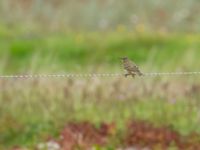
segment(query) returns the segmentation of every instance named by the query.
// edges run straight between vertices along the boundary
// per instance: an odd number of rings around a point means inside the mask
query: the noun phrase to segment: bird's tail
[[[139,77],[140,76],[141,76],[145,75],[141,72],[138,72]]]

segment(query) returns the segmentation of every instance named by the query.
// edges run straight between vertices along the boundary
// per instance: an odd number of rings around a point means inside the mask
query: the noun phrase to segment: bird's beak
[[[124,57],[119,57],[119,59],[124,59]]]

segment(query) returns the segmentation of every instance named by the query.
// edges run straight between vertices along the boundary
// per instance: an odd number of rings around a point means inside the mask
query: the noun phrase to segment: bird
[[[136,75],[141,76],[144,74],[142,73],[137,65],[127,57],[123,57],[121,58],[124,69],[128,72],[125,74],[125,78],[126,77],[130,75],[134,78]]]

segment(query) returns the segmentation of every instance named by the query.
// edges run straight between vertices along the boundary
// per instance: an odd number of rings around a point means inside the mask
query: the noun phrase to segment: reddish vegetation
[[[125,133],[124,138],[121,142],[120,147],[124,144],[124,147],[136,147],[140,148],[145,147],[152,149],[159,147],[162,149],[166,149],[170,147],[170,146],[174,146],[180,149],[195,149],[195,150],[200,148],[200,144],[199,135],[195,134],[184,137],[177,132],[173,130],[168,127],[164,127],[156,128],[151,124],[147,122],[143,121],[132,121],[127,125],[127,129]],[[115,133],[116,129],[114,123],[108,124],[103,123],[99,129],[95,128],[96,127],[88,122],[81,123],[71,123],[67,125],[61,133],[61,137],[58,142],[63,149],[67,150],[71,150],[78,147],[82,149],[86,149],[90,148],[95,145],[105,146],[109,142],[109,138]],[[118,139],[120,137],[114,136]]]
[[[170,146],[174,146],[182,150],[185,149],[192,149],[197,150],[195,149],[200,149],[200,142],[199,135],[195,134],[185,137],[181,136],[180,134],[175,131],[174,131],[168,127],[164,127],[156,128],[151,124],[146,122],[140,121],[132,121],[128,126],[128,130],[125,137],[124,142],[126,147],[136,146],[140,148],[143,147],[147,147],[153,149],[157,147],[159,147],[162,149],[166,149],[170,147]]]
[[[112,135],[114,132],[115,126],[113,123],[109,124],[104,124],[106,123],[101,124],[100,128],[98,129],[93,125],[88,122],[84,122],[82,123],[71,123],[67,125],[61,133],[61,137],[58,141],[58,142],[62,148],[62,149],[67,150],[71,150],[75,148],[87,149],[95,145],[99,145],[103,146],[107,144],[108,142],[108,137]]]
[[[180,136],[178,133],[167,128],[161,127],[163,128],[154,128],[151,124],[144,122],[140,122],[132,121],[128,126],[129,131],[128,131],[124,141],[126,145],[126,146],[130,146],[135,145],[133,146],[143,147],[143,146],[152,148],[158,145],[163,149],[170,146],[173,143],[177,144],[180,143]]]
[[[139,149],[146,148],[150,150],[157,149],[167,150],[171,145],[181,150],[189,149],[190,150],[195,150],[200,149],[200,135],[194,133],[190,135],[186,136],[182,136],[177,132],[173,130],[168,127],[156,127],[148,122],[144,121],[131,121],[127,126],[125,133],[121,133],[122,137],[121,142],[118,135],[117,137],[116,133],[116,127],[114,123],[106,124],[108,123],[102,123],[99,128],[96,127],[92,124],[88,122],[72,123],[68,123],[61,132],[58,140],[50,139],[46,142],[52,145],[58,145],[60,150],[65,150],[84,149],[82,150],[90,149],[96,145],[104,147],[104,146],[113,144],[113,139],[117,139],[117,141],[120,141],[119,145],[116,147],[124,148],[124,149],[132,147]],[[21,150],[20,148],[16,147],[12,150]],[[116,145],[118,143],[115,143],[115,147]]]

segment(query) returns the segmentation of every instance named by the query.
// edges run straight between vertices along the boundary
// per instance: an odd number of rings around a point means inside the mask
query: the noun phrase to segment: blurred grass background
[[[134,29],[136,27],[140,28],[144,28],[147,30],[164,30],[188,32],[195,32],[199,31],[200,27],[199,7],[200,5],[198,0],[189,0],[191,1],[183,0],[176,0],[178,1],[170,0],[166,1],[158,0],[149,0],[148,2],[144,0],[127,0],[126,2],[119,0],[58,0],[51,0],[47,1],[43,0],[1,0],[0,7],[1,21],[8,26],[16,26],[24,30],[31,29],[37,29],[38,26],[42,26],[47,29],[45,25],[49,28],[53,30],[67,30],[72,27],[77,30],[82,30],[83,28],[89,30],[105,30],[117,28],[121,25],[123,25],[130,29]]]
[[[47,71],[51,72],[60,71],[72,72],[77,71],[83,71],[88,69],[97,71],[99,69],[104,69],[108,70],[119,69],[120,61],[120,56],[128,56],[140,64],[144,64],[144,67],[150,67],[145,69],[147,69],[163,71],[162,69],[173,71],[177,69],[181,69],[186,71],[198,69],[199,63],[194,61],[198,61],[200,44],[199,41],[199,35],[167,34],[163,35],[159,33],[154,33],[154,35],[147,33],[137,34],[134,32],[129,32],[127,31],[121,32],[115,31],[117,32],[111,32],[103,33],[97,32],[93,33],[89,32],[71,33],[61,33],[57,35],[52,34],[48,35],[43,34],[43,37],[34,37],[30,38],[25,35],[14,35],[8,38],[2,38],[1,43],[2,51],[0,51],[2,63],[1,72],[4,73],[17,73],[29,71],[36,72]],[[165,68],[162,67],[164,64]],[[180,65],[173,65],[178,64]]]
[[[0,73],[3,74],[64,73],[104,73],[123,72],[120,62],[119,57],[128,56],[137,63],[144,72],[199,71],[200,46],[200,15],[199,11],[200,2],[196,0],[170,0],[166,1],[158,0],[129,0],[125,1],[115,0],[50,0],[0,0]],[[70,120],[88,120],[97,124],[103,121],[115,121],[121,131],[127,120],[134,118],[151,121],[157,125],[168,125],[184,135],[194,132],[200,133],[199,122],[199,103],[200,81],[198,76],[184,77],[163,77],[152,79],[148,78],[132,80],[123,78],[75,79],[7,80],[0,79],[0,143],[2,149],[18,145],[31,147],[46,139],[49,135],[56,136],[65,123]]]

